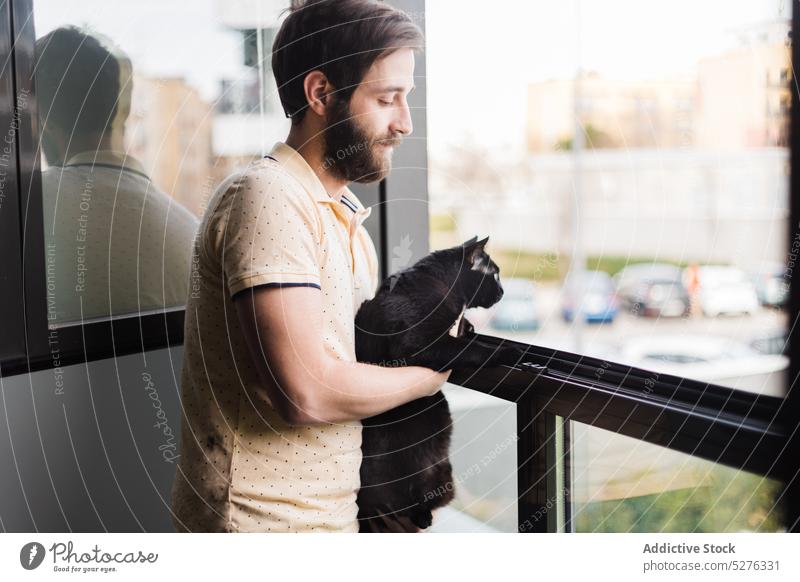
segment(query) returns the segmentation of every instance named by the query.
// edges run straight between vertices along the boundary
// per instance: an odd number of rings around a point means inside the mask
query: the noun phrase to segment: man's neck
[[[115,147],[118,142],[114,140],[107,134],[98,138],[89,138],[81,140],[74,139],[70,140],[67,138],[61,139],[62,135],[60,131],[53,143],[60,145],[64,143],[64,147],[58,147],[57,151],[47,156],[49,165],[62,165],[66,163],[73,157],[79,154],[88,152],[109,151],[116,151],[124,154],[125,148],[119,148]]]
[[[308,132],[303,131],[300,127],[294,126],[290,131],[285,143],[299,153],[316,174],[328,194],[339,202],[348,182],[331,175],[325,168],[324,152],[322,140],[319,133],[315,131],[313,137],[308,136]]]

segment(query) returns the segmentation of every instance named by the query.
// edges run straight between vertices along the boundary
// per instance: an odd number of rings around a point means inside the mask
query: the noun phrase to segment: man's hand
[[[434,388],[429,395],[430,397],[440,391],[442,387],[448,380],[453,370],[449,369],[441,372],[437,372],[433,371],[437,379],[434,382]]]

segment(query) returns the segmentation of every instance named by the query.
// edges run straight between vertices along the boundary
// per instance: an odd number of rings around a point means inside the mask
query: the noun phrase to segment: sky
[[[572,78],[578,65],[578,34],[580,30],[582,67],[614,78],[650,78],[690,73],[700,56],[718,53],[733,43],[730,30],[789,13],[790,0],[581,0],[580,19],[576,17],[578,0],[428,0],[425,14],[428,97],[428,138],[435,149],[472,139],[492,148],[519,147],[524,141],[525,96],[528,83],[554,78]],[[232,0],[38,0],[34,1],[37,36],[65,23],[87,25],[111,37],[129,55],[140,72],[156,76],[184,76],[209,100],[215,98],[220,77],[236,78],[247,72],[241,61],[240,35],[220,25],[218,3]],[[272,10],[277,0],[264,0],[265,10]]]

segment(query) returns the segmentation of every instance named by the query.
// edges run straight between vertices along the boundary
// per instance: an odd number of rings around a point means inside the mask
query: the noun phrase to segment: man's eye
[[[392,101],[379,100],[379,103],[383,105],[391,105],[392,103]]]

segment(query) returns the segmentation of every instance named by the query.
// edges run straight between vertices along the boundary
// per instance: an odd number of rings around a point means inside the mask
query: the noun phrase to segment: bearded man
[[[415,51],[423,45],[422,33],[406,14],[375,0],[312,0],[294,2],[274,41],[272,65],[283,107],[292,122],[288,137],[259,162],[225,179],[209,204],[196,239],[192,290],[186,307],[185,348],[181,382],[183,418],[179,464],[172,495],[173,521],[178,531],[279,532],[358,532],[356,499],[361,459],[361,420],[438,391],[450,374],[416,366],[388,368],[355,361],[354,318],[360,303],[373,296],[378,283],[378,260],[374,245],[362,223],[370,213],[347,186],[352,182],[374,182],[390,173],[392,149],[413,131],[407,97],[414,86]]]

